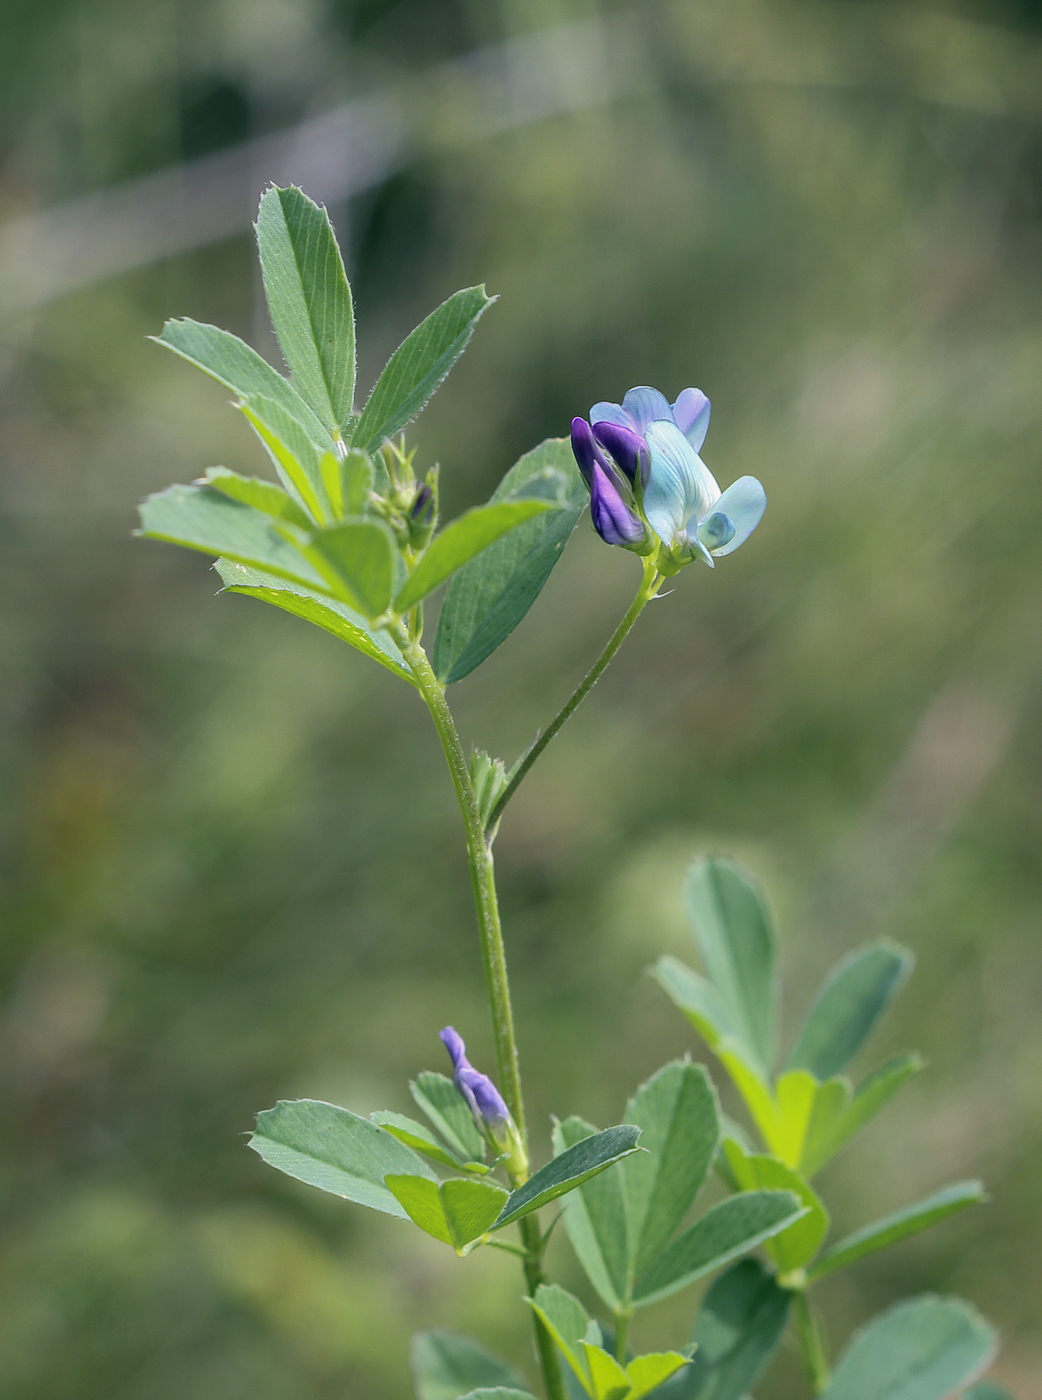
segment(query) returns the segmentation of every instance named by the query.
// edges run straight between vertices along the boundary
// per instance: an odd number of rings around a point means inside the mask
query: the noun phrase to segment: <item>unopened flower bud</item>
[[[522,1141],[506,1104],[491,1078],[475,1069],[467,1059],[465,1042],[455,1029],[449,1025],[440,1032],[440,1037],[450,1056],[454,1069],[454,1083],[467,1102],[477,1123],[495,1149],[507,1155],[511,1172],[527,1173],[528,1164]]]

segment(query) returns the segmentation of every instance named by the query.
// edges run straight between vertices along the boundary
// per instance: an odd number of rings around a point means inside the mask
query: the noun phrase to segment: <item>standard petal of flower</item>
[[[651,467],[643,498],[644,513],[659,537],[669,546],[691,517],[704,517],[720,497],[718,484],[674,422],[655,421],[648,427],[645,438],[651,457]]]
[[[714,512],[724,513],[734,526],[734,535],[722,546],[711,550],[716,557],[725,556],[733,552],[746,540],[762,519],[767,503],[765,491],[760,481],[751,476],[743,476],[730,485],[714,504]]]
[[[688,388],[681,393],[673,406],[673,416],[678,426],[696,452],[700,450],[708,431],[711,409],[710,401],[702,391],[696,388]]]
[[[651,422],[658,421],[673,422],[673,412],[664,395],[656,389],[646,386],[639,386],[629,390],[624,397],[622,407],[632,420],[637,431],[643,435]]]
[[[589,418],[590,424],[596,424],[602,422],[609,422],[636,431],[636,423],[621,405],[604,401],[594,404],[590,411]]]
[[[637,514],[629,507],[616,483],[607,472],[595,463],[591,485],[591,516],[596,530],[605,542],[612,545],[629,545],[642,543],[645,537],[645,527]]]
[[[611,422],[599,421],[593,428],[594,438],[604,447],[632,485],[636,482],[637,474],[640,470],[642,485],[646,484],[650,465],[650,456],[642,437],[630,429]]]

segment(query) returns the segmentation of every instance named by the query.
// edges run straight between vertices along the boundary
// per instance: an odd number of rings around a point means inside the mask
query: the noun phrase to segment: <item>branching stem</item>
[[[528,1154],[528,1142],[518,1056],[491,847],[485,833],[465,753],[441,685],[421,645],[411,637],[405,627],[398,627],[393,634],[428,706],[439,734],[463,817],[493,1028],[499,1086]],[[519,1221],[524,1255],[524,1272],[530,1295],[544,1282],[542,1260],[544,1242],[535,1213]],[[564,1381],[553,1339],[540,1320],[536,1318],[536,1339],[548,1400],[566,1400]],[[511,1185],[521,1185],[528,1172],[512,1171]]]
[[[504,808],[531,766],[599,679],[650,599],[655,596],[663,579],[646,559],[641,588],[597,661],[548,727],[537,737],[515,765],[504,790],[486,822],[482,819],[466,756],[445,693],[418,638],[420,619],[413,616],[410,627],[399,623],[390,628],[432,716],[444,750],[463,819],[493,1028],[499,1086],[521,1138],[527,1164],[528,1142],[519,1063],[495,879],[492,842]],[[548,1236],[542,1234],[535,1213],[519,1221],[522,1249],[509,1251],[523,1255],[526,1282],[531,1296],[545,1279],[542,1260]],[[535,1317],[536,1340],[548,1400],[567,1400],[564,1379],[553,1339],[541,1321]],[[624,1359],[629,1314],[618,1316],[617,1351]],[[517,1187],[528,1177],[528,1168],[515,1163],[510,1171],[511,1185]]]

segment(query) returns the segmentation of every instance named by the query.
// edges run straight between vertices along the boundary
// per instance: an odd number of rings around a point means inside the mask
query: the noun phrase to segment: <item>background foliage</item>
[[[29,215],[308,120],[359,94],[394,92],[412,133],[372,186],[330,208],[351,258],[366,387],[402,334],[455,287],[485,281],[499,297],[451,382],[419,422],[419,467],[440,459],[448,515],[485,496],[519,453],[633,383],[703,387],[715,402],[706,460],[723,482],[749,471],[764,480],[772,505],[754,540],[725,570],[688,572],[641,623],[613,670],[513,805],[497,848],[533,1122],[548,1154],[550,1112],[618,1122],[626,1092],[695,1039],[642,969],[663,950],[690,959],[680,883],[696,851],[733,851],[765,879],[783,924],[791,990],[868,936],[892,933],[921,959],[876,1054],[917,1044],[931,1065],[864,1140],[875,1170],[855,1181],[840,1158],[827,1175],[841,1233],[955,1177],[984,1175],[996,1201],[849,1273],[830,1293],[835,1337],[896,1297],[930,1287],[963,1292],[1005,1329],[1002,1377],[1025,1398],[1042,1395],[1039,1030],[1040,592],[1042,20],[1035,5],[848,0],[672,0],[599,7],[594,0],[310,0],[11,0],[0,18],[0,462],[4,927],[0,1396],[21,1400],[406,1397],[408,1333],[451,1322],[528,1365],[513,1262],[484,1253],[469,1261],[272,1174],[243,1145],[256,1111],[285,1096],[407,1109],[406,1077],[440,1063],[439,1026],[459,1025],[478,1064],[490,1060],[461,844],[435,738],[415,696],[326,636],[217,588],[202,559],[129,539],[138,496],[215,464],[260,471],[261,455],[222,391],[142,339],[173,314],[229,325],[271,356],[247,228],[199,248],[28,303],[26,273],[3,234]],[[456,695],[471,739],[511,758],[593,658],[636,584],[636,561],[603,548],[584,525],[519,633]],[[693,1305],[684,1294],[637,1338],[654,1346]],[[251,206],[269,174],[239,155]],[[802,1393],[784,1355],[773,1372],[780,1395]],[[548,50],[529,35],[567,23]]]

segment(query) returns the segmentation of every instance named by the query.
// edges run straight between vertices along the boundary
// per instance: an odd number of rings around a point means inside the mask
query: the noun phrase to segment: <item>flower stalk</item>
[[[645,607],[657,594],[664,580],[650,559],[645,558],[642,583],[632,603],[599,657],[568,700],[551,722],[533,741],[511,770],[507,783],[491,811],[486,824],[489,841],[493,840],[505,807],[536,760],[574,712],[605,671]]]

